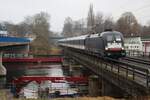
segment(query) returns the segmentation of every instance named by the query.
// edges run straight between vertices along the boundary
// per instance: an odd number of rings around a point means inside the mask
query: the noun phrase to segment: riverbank
[[[62,98],[48,99],[45,100],[126,100],[124,99],[116,99],[109,97],[77,97],[75,98]],[[10,90],[0,90],[0,100],[44,100],[42,99],[24,99],[18,98],[20,99],[14,98],[13,98],[12,94],[8,91]]]
[[[0,100],[14,100],[13,97],[13,96],[10,92],[10,90],[5,89],[1,89],[0,92]]]
[[[52,99],[53,100],[126,100],[124,99],[117,99],[110,97],[79,97],[75,98],[66,98]]]
[[[46,99],[46,100],[120,100],[120,99],[115,99],[110,97],[76,97],[76,98],[56,98],[56,99]],[[26,100],[26,99],[21,99],[20,97],[19,99],[13,98],[12,94],[9,92],[9,90],[0,90],[0,100]],[[36,99],[36,100],[43,100],[43,99]],[[33,100],[33,99],[28,99],[28,100]],[[35,99],[34,99],[35,100]],[[122,100],[123,100],[123,99]]]

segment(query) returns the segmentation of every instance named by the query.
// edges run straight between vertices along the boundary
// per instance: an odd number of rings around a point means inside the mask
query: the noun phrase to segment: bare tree
[[[73,36],[73,22],[71,18],[69,17],[67,17],[64,22],[63,33],[63,35],[67,37],[72,36]]]
[[[140,29],[141,35],[142,36],[147,36],[145,37],[150,36],[149,32],[150,34],[150,26],[145,26],[147,25],[143,26],[140,26],[141,31]]]
[[[91,3],[90,5],[88,13],[87,22],[87,27],[88,31],[94,30],[93,29],[95,26],[95,17],[93,9],[93,5]]]
[[[73,23],[73,34],[74,32],[76,36],[81,35],[86,33],[85,23],[84,23],[83,19],[75,21]]]
[[[118,19],[117,24],[117,30],[124,33],[124,34],[128,36],[135,35],[140,35],[138,34],[139,30],[139,25],[137,21],[135,16],[130,12],[126,12],[124,13],[123,13],[121,17]]]
[[[68,37],[77,36],[82,35],[87,33],[86,22],[85,23],[84,19],[76,20],[75,21],[73,20],[69,17],[67,17],[64,22],[64,25],[62,33],[63,36]]]
[[[104,23],[104,30],[107,29],[114,29],[114,25],[113,18],[110,16],[109,16],[105,18]]]
[[[49,19],[50,18],[49,14],[45,12],[40,12],[40,13],[33,15],[35,16],[30,16],[26,17],[25,22],[24,20],[23,25],[27,25],[31,27],[27,29],[27,27],[24,29],[29,30],[27,31],[31,33],[29,34],[33,34],[36,35],[36,39],[32,42],[31,47],[31,51],[37,54],[45,54],[49,53],[50,47],[51,47],[49,39],[50,34],[51,36]]]
[[[99,14],[98,12],[95,18],[95,22],[96,26],[95,31],[100,33],[101,32],[104,30],[104,23],[103,14],[99,12]]]

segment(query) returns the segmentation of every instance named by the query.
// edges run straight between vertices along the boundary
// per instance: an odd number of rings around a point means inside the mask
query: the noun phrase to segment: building
[[[141,36],[141,40],[143,45],[143,50],[142,51],[149,54],[150,52],[150,36],[143,36],[142,38]]]
[[[124,39],[125,45],[125,50],[129,51],[133,50],[131,51],[142,51],[143,49],[142,44],[141,37],[135,36],[134,37],[132,36],[130,37],[125,37],[125,41]]]
[[[125,43],[125,49],[127,52],[131,51],[129,52],[133,51],[136,52],[137,50],[138,54],[140,51],[140,54],[149,55],[150,55],[150,36],[141,36],[143,37],[135,36],[134,37],[132,36],[130,37],[125,37],[125,41],[124,39]]]

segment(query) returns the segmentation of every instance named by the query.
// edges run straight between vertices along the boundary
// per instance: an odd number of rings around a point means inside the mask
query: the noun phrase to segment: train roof
[[[122,34],[120,32],[116,31],[108,31],[104,32],[95,34],[90,34],[88,37],[90,38],[101,37],[105,34]]]
[[[122,34],[120,32],[116,31],[105,31],[107,32],[103,32],[102,31],[101,36],[105,34]]]
[[[100,37],[104,35],[105,34],[122,34],[120,32],[116,31],[108,31],[104,32],[95,34],[89,34],[75,37],[71,37],[59,40],[61,43],[61,41],[65,41],[78,40],[83,40],[87,38],[87,37],[90,38]]]
[[[91,34],[87,37],[93,38],[98,37],[100,37],[100,33],[96,33],[98,34]]]
[[[78,40],[83,40],[89,35],[81,35],[83,36],[72,37],[59,40],[60,41],[65,41]]]

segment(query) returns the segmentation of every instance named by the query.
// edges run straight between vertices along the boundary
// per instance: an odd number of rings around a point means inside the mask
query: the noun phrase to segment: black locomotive
[[[116,58],[127,56],[126,55],[124,48],[124,39],[122,33],[115,31],[107,31],[105,32],[95,34],[85,35],[84,35],[76,37],[67,38],[59,40],[58,43],[61,46],[68,47],[76,49],[80,49],[85,50],[89,52],[91,52],[102,56]]]

